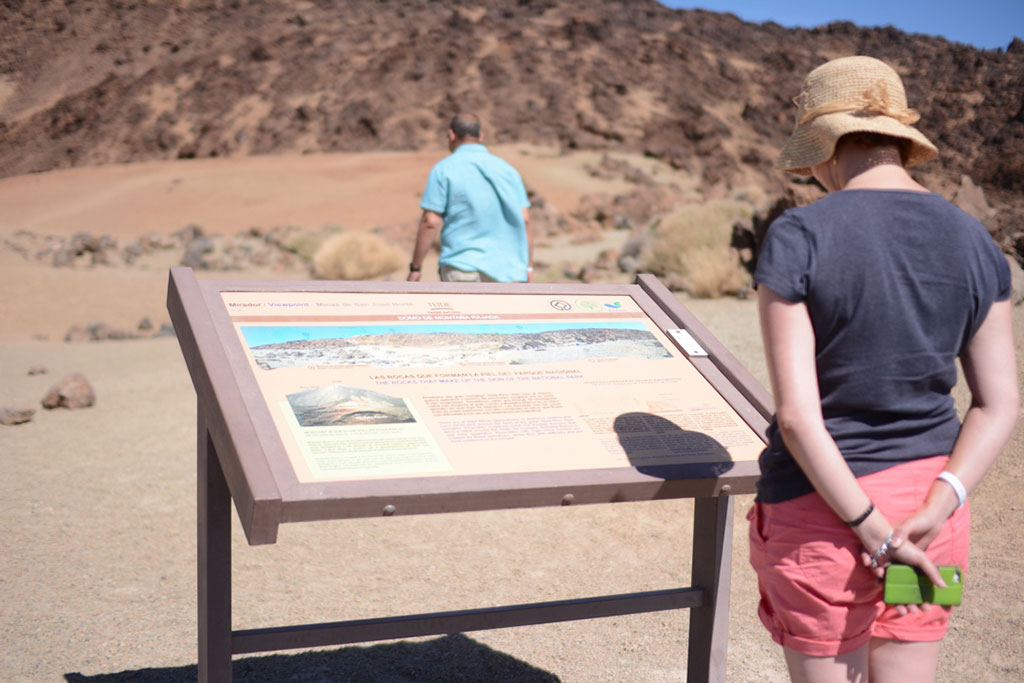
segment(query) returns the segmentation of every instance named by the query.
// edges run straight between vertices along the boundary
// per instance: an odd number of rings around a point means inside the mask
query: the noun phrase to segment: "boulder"
[[[68,375],[51,387],[41,402],[44,408],[51,409],[62,407],[70,409],[77,409],[93,406],[96,401],[95,391],[86,378],[81,373],[73,373]]]
[[[1014,306],[1018,306],[1024,302],[1024,270],[1018,262],[1013,258],[1007,255],[1006,258],[1011,272],[1012,294],[1011,298]]]
[[[199,237],[188,242],[185,249],[185,253],[181,261],[181,265],[192,268],[197,270],[210,268],[206,255],[214,251],[215,247],[213,242],[210,238]]]
[[[997,212],[990,206],[985,197],[984,192],[980,186],[976,185],[968,175],[964,174],[961,178],[961,183],[953,200],[958,207],[981,222],[986,224]]]

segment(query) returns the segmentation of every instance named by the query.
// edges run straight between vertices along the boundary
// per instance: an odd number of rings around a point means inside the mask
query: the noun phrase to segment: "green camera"
[[[898,564],[890,564],[886,570],[883,602],[890,604],[917,604],[928,603],[940,605],[961,605],[964,574],[961,568],[953,566],[939,566],[938,571],[947,585],[946,589],[937,587],[921,572],[916,567]]]

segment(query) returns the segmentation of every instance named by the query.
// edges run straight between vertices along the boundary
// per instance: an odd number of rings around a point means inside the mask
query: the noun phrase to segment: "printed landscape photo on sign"
[[[446,366],[468,363],[504,365],[519,365],[599,358],[671,358],[670,353],[641,322],[605,323],[537,323],[324,327],[243,326],[241,330],[258,365],[265,370],[333,365],[365,365],[383,367]]]
[[[221,292],[231,319],[299,482],[342,481],[376,478],[490,474],[711,463],[725,471],[737,460],[754,460],[763,443],[631,297],[560,298],[539,294],[487,297],[469,294]]]

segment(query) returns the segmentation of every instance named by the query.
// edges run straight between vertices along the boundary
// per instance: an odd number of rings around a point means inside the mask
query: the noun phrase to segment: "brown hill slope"
[[[919,173],[933,188],[951,195],[965,173],[982,186],[999,212],[989,222],[1009,248],[1014,243],[1013,228],[1024,216],[1024,42],[1016,39],[1006,50],[986,51],[893,29],[861,29],[845,22],[810,31],[744,23],[732,15],[668,9],[652,0],[496,0],[489,2],[406,0],[267,2],[260,0],[171,0],[161,3],[109,2],[105,8],[68,0],[43,4],[6,2],[0,11],[0,177],[64,167],[126,161],[308,151],[413,149],[436,143],[447,117],[459,108],[483,114],[491,141],[557,142],[564,147],[640,150],[701,175],[710,188],[757,183],[781,191],[787,181],[770,168],[776,149],[792,125],[790,100],[808,70],[835,55],[868,54],[890,61],[904,74],[912,104],[923,113],[921,128],[941,147],[942,157]]]

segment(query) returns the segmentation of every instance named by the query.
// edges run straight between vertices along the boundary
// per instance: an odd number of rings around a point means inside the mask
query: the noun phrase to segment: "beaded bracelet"
[[[867,509],[858,517],[854,520],[845,522],[849,527],[854,528],[858,526],[866,520],[871,514],[875,509],[875,507],[872,502],[869,501],[869,505]]]

